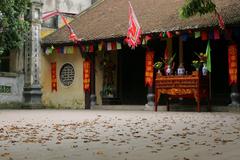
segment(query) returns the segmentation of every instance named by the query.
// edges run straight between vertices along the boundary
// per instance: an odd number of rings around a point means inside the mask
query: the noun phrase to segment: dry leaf
[[[10,153],[5,153],[1,154],[1,157],[5,157],[10,155]]]

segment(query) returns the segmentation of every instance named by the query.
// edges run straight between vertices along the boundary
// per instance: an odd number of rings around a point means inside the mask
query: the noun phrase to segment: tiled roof
[[[126,36],[128,25],[128,0],[103,0],[91,7],[84,12],[80,14],[70,23],[74,31],[77,35],[77,37],[80,37],[87,41],[116,38]],[[184,3],[184,0],[131,0],[131,3],[136,14],[138,20],[142,28],[143,34],[158,32],[180,30],[203,28],[211,26],[215,26],[218,24],[216,18],[214,13],[202,16],[197,16],[187,19],[181,19],[178,14],[178,11]],[[225,24],[229,25],[236,24],[240,24],[240,0],[214,0],[218,11],[223,17]],[[69,36],[69,32],[67,27],[63,27],[54,33],[50,35],[43,39],[42,44],[54,44],[71,43],[68,37]]]

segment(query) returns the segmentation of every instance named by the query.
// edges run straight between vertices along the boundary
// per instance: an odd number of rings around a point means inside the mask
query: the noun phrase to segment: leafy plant
[[[111,95],[113,95],[113,89],[111,85],[104,85],[102,91],[100,93],[101,96],[103,97]]]
[[[205,63],[207,60],[207,54],[205,53],[206,54],[202,53],[198,54],[195,52],[194,52],[196,56],[197,54],[197,58],[198,57],[200,62],[203,63]]]
[[[193,60],[192,63],[192,65],[196,70],[200,68],[201,64],[202,63],[198,60]]]
[[[180,9],[179,13],[180,17],[184,18],[188,18],[195,15],[199,14],[202,15],[212,12],[216,11],[216,5],[211,1],[213,0],[185,0],[185,2],[184,6]]]
[[[22,44],[24,40],[26,34],[29,28],[29,24],[25,19],[24,21],[23,17],[27,10],[30,0],[1,0],[0,11],[0,52],[2,52],[13,49],[19,48]]]
[[[162,59],[165,64],[172,66],[173,61],[176,55],[176,53],[171,57],[166,59]]]

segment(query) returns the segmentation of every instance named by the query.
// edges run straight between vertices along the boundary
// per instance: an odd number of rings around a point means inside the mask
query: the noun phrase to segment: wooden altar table
[[[178,97],[187,98],[194,98],[197,104],[196,110],[200,113],[200,102],[202,98],[206,98],[208,101],[208,107],[210,107],[209,88],[209,77],[207,76],[202,76],[196,71],[192,73],[194,74],[188,75],[178,75],[162,76],[158,74],[156,75],[155,84],[155,111],[157,111],[158,103],[159,99],[162,94],[165,94],[172,98],[180,98]],[[167,103],[167,109],[169,112],[169,103]]]

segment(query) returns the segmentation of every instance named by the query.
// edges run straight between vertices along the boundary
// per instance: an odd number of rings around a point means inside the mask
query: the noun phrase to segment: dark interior
[[[145,48],[141,47],[137,47],[134,51],[128,48],[123,49],[119,54],[119,92],[122,105],[123,104],[139,105],[143,105],[146,104],[146,100],[147,90],[144,83],[145,65]]]
[[[128,46],[124,46],[124,48],[118,52],[118,95],[121,104],[139,105],[143,105],[147,103],[147,88],[144,83],[145,65],[145,55],[146,47],[139,46],[135,50],[131,50]],[[211,40],[211,57],[212,65],[211,80],[212,102],[213,105],[226,105],[230,103],[230,88],[228,84],[228,55],[227,40]],[[193,66],[191,64],[193,60],[197,58],[194,52],[201,53],[205,53],[207,44],[207,41],[202,41],[201,39],[197,39],[190,37],[187,41],[183,42],[184,56],[184,66],[189,75],[193,69],[194,70]],[[155,39],[149,42],[147,46],[155,51],[155,55],[154,62],[160,60],[160,57],[164,57],[164,53],[166,45],[166,40]],[[173,37],[173,53],[177,53],[175,60],[175,64],[174,71],[176,71],[178,66],[178,56],[179,52],[178,49],[179,41],[178,37]],[[185,100],[178,103],[184,104],[184,102],[194,104],[194,100]],[[166,100],[163,95],[160,100],[160,104],[165,104]]]

